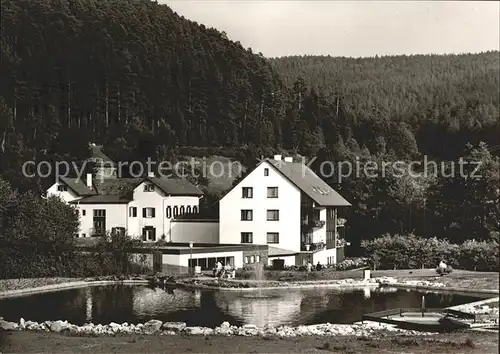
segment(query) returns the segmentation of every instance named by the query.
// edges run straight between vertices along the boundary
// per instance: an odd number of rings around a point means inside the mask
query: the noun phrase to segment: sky
[[[324,55],[354,57],[368,57],[377,55],[420,54],[474,53],[500,49],[500,2],[494,1],[338,1],[296,1],[274,0],[263,1],[167,0],[158,0],[159,3],[167,4],[175,11],[186,18],[227,33],[229,39],[240,42],[245,47],[251,47],[254,53],[262,52],[266,57],[273,57],[293,55]]]

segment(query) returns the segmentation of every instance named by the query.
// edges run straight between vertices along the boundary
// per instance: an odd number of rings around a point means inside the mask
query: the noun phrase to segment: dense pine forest
[[[228,39],[225,33],[185,19],[166,6],[147,0],[1,0],[0,133],[0,176],[16,189],[43,192],[52,179],[22,178],[21,166],[26,161],[80,160],[88,156],[88,142],[104,145],[107,154],[115,160],[174,160],[193,153],[223,155],[240,160],[250,167],[253,157],[285,151],[317,159],[313,167],[318,169],[323,160],[402,161],[419,160],[426,156],[437,161],[455,160],[462,156],[473,161],[482,161],[482,178],[478,180],[422,176],[370,178],[362,177],[340,181],[332,177],[328,181],[354,205],[344,213],[348,220],[348,234],[354,240],[376,237],[384,233],[408,233],[454,239],[499,239],[499,157],[500,149],[499,86],[500,60],[498,52],[457,55],[400,56],[358,59],[305,56],[270,59]]]

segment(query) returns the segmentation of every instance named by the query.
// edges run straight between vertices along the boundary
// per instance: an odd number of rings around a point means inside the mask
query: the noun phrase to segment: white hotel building
[[[275,155],[273,159],[263,161],[230,190],[225,195],[219,202],[219,220],[199,218],[199,202],[203,195],[202,191],[185,179],[155,177],[151,175],[143,178],[117,178],[114,171],[95,171],[98,178],[88,173],[85,181],[74,178],[61,178],[47,190],[47,195],[55,195],[77,208],[80,216],[80,229],[77,238],[87,238],[101,235],[106,232],[121,232],[142,240],[145,254],[149,245],[155,245],[154,252],[161,251],[161,256],[152,257],[156,267],[185,269],[189,266],[198,265],[205,269],[211,269],[219,259],[238,268],[248,264],[262,262],[268,265],[301,265],[308,261],[313,263],[334,264],[343,259],[344,241],[339,236],[338,208],[351,206],[348,202],[306,166],[289,158],[281,159],[281,155]],[[111,160],[98,147],[93,146],[93,159]],[[161,247],[155,243],[160,240],[164,241]]]

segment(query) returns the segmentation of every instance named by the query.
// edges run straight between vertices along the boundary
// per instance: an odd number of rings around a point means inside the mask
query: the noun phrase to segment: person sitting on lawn
[[[441,262],[440,261],[438,268],[439,266],[439,268],[443,273],[445,272],[447,268],[447,265],[442,259]]]
[[[223,267],[222,263],[219,260],[216,265],[216,277],[220,277],[222,273]]]

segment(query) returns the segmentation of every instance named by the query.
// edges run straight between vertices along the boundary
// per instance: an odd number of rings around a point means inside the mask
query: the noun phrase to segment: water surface
[[[142,323],[151,319],[166,321],[182,321],[191,326],[216,327],[226,320],[235,325],[252,324],[260,326],[267,325],[288,325],[292,326],[322,323],[351,323],[361,320],[361,316],[366,313],[404,307],[420,307],[423,292],[392,289],[384,289],[344,290],[323,288],[315,289],[286,289],[262,290],[263,298],[255,297],[256,293],[241,293],[224,291],[191,290],[179,288],[154,288],[146,286],[128,285],[115,285],[95,287],[81,288],[0,300],[0,316],[7,320],[16,321],[22,318],[39,322],[47,320],[67,320],[72,324],[82,325],[88,322],[107,324],[111,322],[122,323]],[[482,298],[460,295],[430,293],[425,295],[426,308],[439,308],[457,305],[479,300]]]

